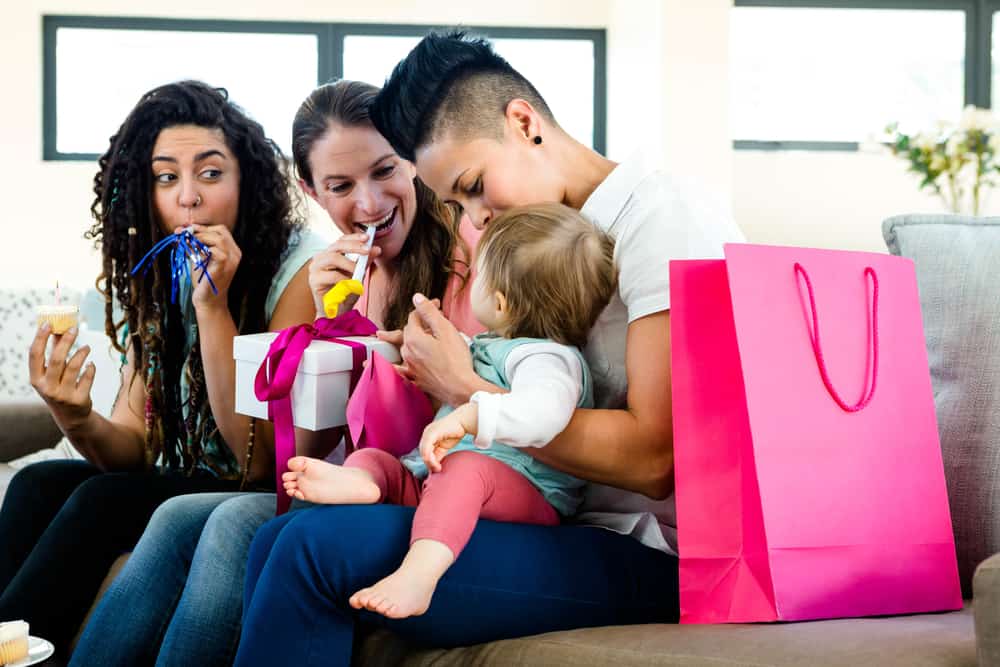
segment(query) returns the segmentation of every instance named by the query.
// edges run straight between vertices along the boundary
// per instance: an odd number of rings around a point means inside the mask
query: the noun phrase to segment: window
[[[394,66],[432,26],[405,26],[48,16],[44,17],[44,132],[43,151],[45,159],[92,160],[105,151],[110,137],[143,92],[161,84],[191,77],[227,89],[231,98],[264,126],[265,132],[289,153],[291,121],[300,103],[318,83],[343,76],[381,84]],[[603,152],[605,141],[605,31],[469,27],[470,31],[489,36],[499,52],[536,85],[565,129],[581,141]]]
[[[537,88],[561,126],[572,136],[585,145],[596,147],[595,126],[595,91],[596,44],[593,39],[510,38],[490,37],[496,51]],[[344,40],[344,77],[382,85],[396,63],[404,57],[419,40],[419,36],[349,35]]]
[[[859,143],[878,136],[889,122],[898,122],[904,127],[925,127],[940,119],[956,119],[965,104],[990,106],[990,26],[979,19],[992,15],[994,0],[736,0],[731,16],[730,51],[731,75],[731,127],[736,148],[769,149],[790,148],[856,150]]]
[[[990,75],[991,91],[1000,91],[1000,41],[1000,30],[1000,15],[998,15],[996,5],[1000,3],[994,3],[994,7],[991,12],[990,33],[991,44],[990,63]],[[995,110],[1000,110],[1000,93],[992,95],[990,107]]]
[[[344,40],[343,55],[343,78],[364,81],[380,87],[383,84],[393,68],[420,40],[420,36],[380,35],[347,35]]]
[[[53,26],[45,48],[52,57],[46,68],[46,111],[51,112],[53,124],[46,128],[46,158],[75,157],[90,159],[104,152],[122,120],[144,92],[167,82],[191,78],[228,89],[229,98],[244,108],[286,152],[290,149],[290,121],[301,102],[319,80],[319,35],[289,26],[198,22],[193,26],[171,21],[143,21],[120,26],[105,19],[92,22],[99,27],[68,24]]]

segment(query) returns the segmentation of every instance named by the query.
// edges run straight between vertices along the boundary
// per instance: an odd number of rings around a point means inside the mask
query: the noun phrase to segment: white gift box
[[[350,373],[353,363],[352,349],[347,345],[315,339],[303,352],[290,395],[295,426],[314,431],[346,424],[346,408],[350,387]],[[268,420],[268,404],[257,399],[254,390],[255,377],[277,332],[237,336],[233,340],[233,355],[236,362],[236,413]],[[392,363],[399,363],[401,359],[397,347],[373,337],[346,337],[342,339],[360,342],[366,346],[366,359],[370,359],[371,351],[376,351]]]

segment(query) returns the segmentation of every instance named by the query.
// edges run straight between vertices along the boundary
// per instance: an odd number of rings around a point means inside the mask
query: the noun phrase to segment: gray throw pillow
[[[919,290],[942,449],[963,592],[969,598],[973,573],[978,564],[1000,550],[1000,219],[934,215],[909,215],[890,218],[883,223],[883,235],[891,253],[914,259]]]

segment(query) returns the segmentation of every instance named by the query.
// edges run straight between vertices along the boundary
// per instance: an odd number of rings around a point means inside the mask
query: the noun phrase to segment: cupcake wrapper
[[[37,318],[38,327],[47,321],[50,325],[54,334],[63,334],[70,328],[77,325],[78,317],[76,313],[71,314],[60,314],[38,315]]]
[[[27,637],[20,638],[0,643],[0,665],[5,665],[22,660],[28,656],[28,641]]]

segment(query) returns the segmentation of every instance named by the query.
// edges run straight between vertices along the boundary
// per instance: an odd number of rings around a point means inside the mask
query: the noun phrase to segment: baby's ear
[[[509,316],[509,304],[505,295],[499,291],[495,291],[493,295],[494,299],[495,309],[498,316],[505,318]]]

